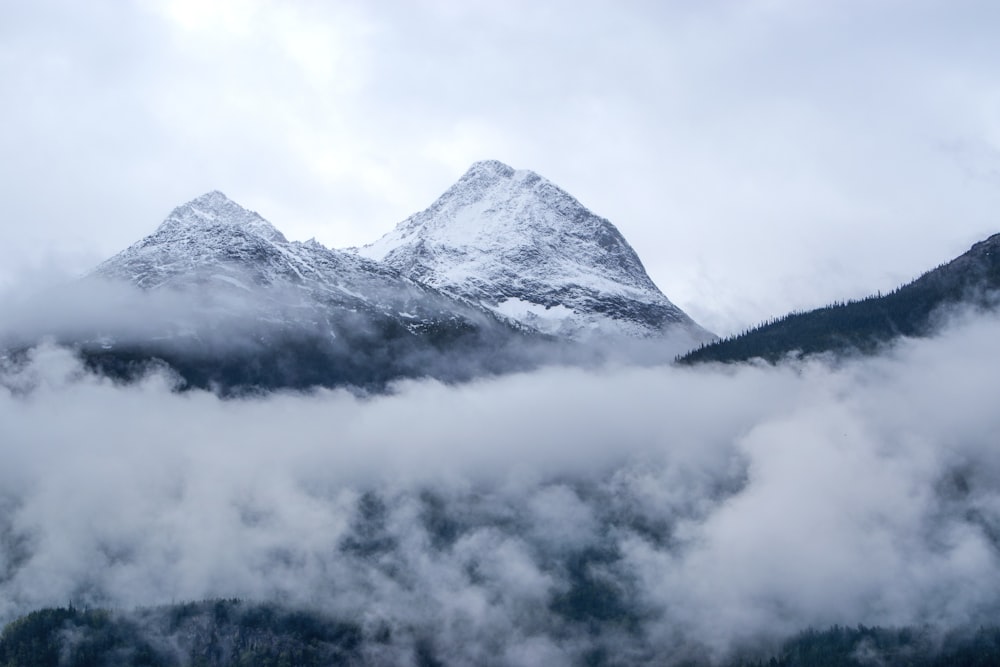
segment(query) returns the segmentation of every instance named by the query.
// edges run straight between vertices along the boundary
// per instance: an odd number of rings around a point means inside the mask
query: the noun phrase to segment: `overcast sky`
[[[665,294],[708,328],[724,335],[773,315],[893,288],[1000,230],[1000,2],[959,0],[552,2],[218,2],[0,1],[0,181],[3,192],[0,286],[49,273],[78,273],[151,232],[173,207],[214,188],[269,219],[290,238],[340,247],[370,242],[433,201],[476,160],[494,158],[544,175],[620,228]]]

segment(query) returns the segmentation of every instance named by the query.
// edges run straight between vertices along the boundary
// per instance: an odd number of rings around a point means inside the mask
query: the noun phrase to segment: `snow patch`
[[[233,277],[221,274],[211,274],[211,278],[219,281],[224,282],[246,291],[252,291],[251,288],[241,281]]]

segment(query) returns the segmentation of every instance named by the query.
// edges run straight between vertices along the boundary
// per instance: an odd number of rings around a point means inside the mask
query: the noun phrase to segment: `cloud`
[[[22,285],[0,292],[0,349],[13,350],[13,356],[43,340],[80,349],[88,366],[125,380],[141,375],[151,363],[169,367],[187,387],[214,388],[225,394],[274,389],[347,386],[380,390],[392,379],[423,377],[455,381],[552,365],[597,366],[610,363],[631,364],[665,363],[696,346],[699,333],[679,326],[663,336],[646,339],[594,335],[579,344],[520,332],[484,310],[405,285],[364,284],[364,298],[352,293],[328,293],[281,280],[262,286],[258,276],[244,268],[233,266],[190,277],[189,284],[149,289],[93,274],[74,281],[57,282],[49,275],[38,285],[28,278]],[[417,317],[422,327],[405,328]],[[394,313],[418,313],[403,320]]]
[[[360,620],[366,632],[389,626],[401,652],[432,636],[434,651],[456,662],[571,663],[600,646],[637,663],[726,651],[817,624],[931,624],[942,628],[991,621],[1000,601],[997,567],[1000,518],[996,354],[1000,319],[970,316],[935,339],[903,342],[886,356],[842,363],[685,369],[666,367],[553,368],[455,386],[413,381],[399,383],[391,395],[361,398],[337,390],[228,401],[203,392],[171,393],[169,379],[155,375],[127,388],[84,373],[69,351],[53,346],[36,348],[29,363],[4,370],[2,387],[32,386],[30,393],[0,388],[0,615],[6,620],[42,605],[99,604],[126,607],[218,596],[283,600]]]

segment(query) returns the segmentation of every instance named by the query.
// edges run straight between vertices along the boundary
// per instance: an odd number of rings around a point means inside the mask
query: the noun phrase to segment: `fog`
[[[261,389],[358,386],[381,391],[392,379],[425,377],[451,382],[553,365],[595,368],[609,363],[648,365],[668,362],[703,343],[705,333],[683,322],[657,338],[636,339],[601,331],[582,331],[579,342],[516,329],[487,310],[426,289],[374,280],[363,285],[363,294],[325,292],[325,288],[279,280],[262,284],[255,272],[231,265],[189,274],[170,286],[144,290],[126,281],[90,275],[81,280],[37,284],[27,281],[16,289],[0,290],[0,349],[21,351],[44,339],[83,350],[88,368],[99,368],[116,377],[133,377],[150,365],[173,367],[180,385],[216,390],[227,395],[259,393]],[[412,322],[423,326],[408,330],[403,327]]]
[[[1000,318],[962,315],[935,339],[904,341],[880,357],[764,366],[696,367],[610,365],[589,369],[553,368],[456,385],[427,381],[400,381],[388,395],[361,397],[342,390],[274,394],[264,398],[225,400],[201,390],[177,394],[167,373],[125,387],[87,373],[69,349],[42,344],[25,364],[6,364],[0,386],[0,622],[45,605],[99,605],[127,608],[220,596],[279,601],[351,618],[368,631],[389,626],[400,656],[428,637],[442,660],[459,664],[571,664],[597,646],[614,651],[624,662],[661,664],[696,654],[722,659],[732,651],[780,639],[808,626],[925,624],[942,629],[994,622],[1000,607],[1000,356]]]

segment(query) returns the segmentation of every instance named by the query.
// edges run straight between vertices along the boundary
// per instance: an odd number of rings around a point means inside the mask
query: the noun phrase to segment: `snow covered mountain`
[[[477,162],[429,208],[406,219],[377,242],[355,250],[359,255],[386,263],[404,275],[459,298],[482,305],[543,332],[580,341],[602,335],[648,338],[683,331],[695,344],[715,339],[666,298],[651,280],[634,250],[610,222],[592,213],[570,195],[534,172],[514,169],[496,160]]]
[[[225,393],[287,388],[354,386],[380,388],[398,377],[433,377],[450,381],[532,368],[544,363],[590,364],[617,355],[650,352],[640,346],[596,346],[579,344],[615,335],[643,339],[664,359],[713,338],[662,295],[646,274],[636,254],[611,223],[592,214],[569,195],[530,171],[516,171],[498,162],[480,162],[429,209],[410,218],[377,243],[355,252],[331,250],[314,241],[292,242],[266,220],[214,190],[174,209],[152,234],[99,265],[86,278],[53,298],[42,319],[21,318],[21,332],[0,333],[0,349],[26,349],[47,338],[76,347],[91,367],[123,380],[140,376],[151,363],[168,365],[190,387],[216,388]]]
[[[349,253],[328,249],[316,242],[290,242],[263,217],[236,204],[220,192],[210,192],[175,209],[154,233],[98,266],[90,278],[134,285],[144,293],[158,295],[153,324],[136,333],[137,323],[93,333],[102,345],[88,349],[89,357],[118,371],[123,363],[150,356],[165,360],[191,384],[274,387],[373,385],[398,377],[429,376],[456,379],[519,367],[514,353],[506,357],[502,351],[536,335],[486,310],[454,299],[399,274],[394,268]]]
[[[309,307],[336,304],[402,317],[407,329],[420,330],[419,322],[454,311],[454,301],[405,277],[387,266],[347,253],[326,248],[313,240],[304,243],[287,241],[284,235],[258,214],[243,208],[220,192],[213,191],[174,209],[154,233],[98,266],[93,273],[108,278],[126,280],[143,289],[199,287],[205,289],[225,288],[248,294],[265,292],[261,288],[293,287],[294,303],[285,305]]]

